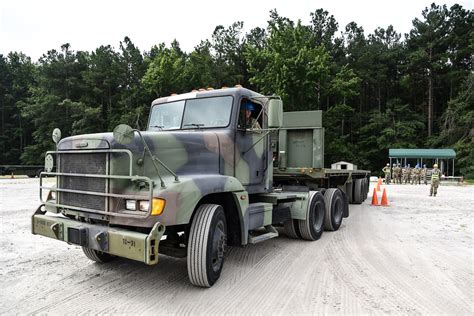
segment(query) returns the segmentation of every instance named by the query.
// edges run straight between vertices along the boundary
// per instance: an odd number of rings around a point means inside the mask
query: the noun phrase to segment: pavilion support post
[[[392,167],[392,157],[390,157],[390,167],[389,165],[390,169],[390,178],[394,177],[392,175],[393,170]]]

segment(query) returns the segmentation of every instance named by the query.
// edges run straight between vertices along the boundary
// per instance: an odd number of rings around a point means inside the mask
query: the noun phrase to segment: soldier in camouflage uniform
[[[411,182],[412,170],[409,163],[406,167],[406,174],[404,182],[406,185],[407,183],[410,184]]]
[[[392,166],[392,179],[394,184],[398,183],[397,182],[397,165],[394,163]]]
[[[412,184],[420,184],[420,175],[421,171],[418,164],[417,164],[413,170],[412,173]]]
[[[251,129],[255,129],[260,130],[261,128],[260,124],[259,123],[252,115],[252,114],[255,110],[255,109],[254,105],[250,102],[247,102],[245,106],[245,112],[246,118],[248,125]]]
[[[398,163],[397,166],[397,178],[398,184],[402,184],[402,169],[400,163]]]
[[[426,164],[424,164],[422,169],[421,170],[421,176],[422,180],[425,185],[427,184],[427,171]]]
[[[387,165],[381,170],[384,172],[385,176],[385,182],[386,184],[390,184],[390,166],[387,162]]]
[[[430,196],[433,196],[433,194],[436,198],[437,191],[439,184],[441,173],[442,172],[438,169],[438,165],[436,164],[434,164],[431,176],[431,183],[430,192]]]

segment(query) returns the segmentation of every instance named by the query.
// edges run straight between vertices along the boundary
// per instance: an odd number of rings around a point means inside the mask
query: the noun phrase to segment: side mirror
[[[55,128],[52,133],[52,138],[55,144],[57,145],[61,138],[61,132],[59,128]]]
[[[131,143],[134,137],[134,130],[129,125],[125,124],[120,124],[114,128],[113,135],[114,138],[116,142],[122,145],[125,145]]]
[[[282,100],[278,99],[270,99],[268,103],[268,127],[271,128],[279,128],[282,126],[283,114],[283,104]]]

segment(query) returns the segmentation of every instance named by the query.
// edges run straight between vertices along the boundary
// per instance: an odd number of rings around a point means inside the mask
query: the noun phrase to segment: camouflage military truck
[[[367,197],[369,171],[336,170],[324,169],[324,133],[320,111],[283,113],[283,103],[278,97],[262,95],[241,87],[200,91],[160,98],[153,102],[146,131],[135,130],[126,125],[120,125],[111,133],[79,135],[62,139],[58,128],[52,133],[57,149],[46,153],[45,169],[40,178],[40,196],[47,196],[32,217],[32,233],[81,246],[87,258],[99,262],[107,262],[119,256],[152,265],[158,262],[159,254],[187,258],[188,275],[192,284],[203,287],[211,287],[220,277],[227,246],[243,246],[277,237],[282,230],[290,237],[313,241],[319,239],[324,230],[337,231],[344,217],[349,215],[348,203],[361,203]],[[52,187],[43,186],[43,176],[56,176],[56,185]]]

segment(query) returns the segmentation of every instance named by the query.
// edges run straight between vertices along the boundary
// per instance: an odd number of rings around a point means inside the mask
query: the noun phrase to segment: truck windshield
[[[217,97],[182,100],[168,103],[164,103],[153,106],[150,118],[149,130],[166,130],[187,129],[204,128],[225,127],[229,124],[233,100],[232,96]]]

